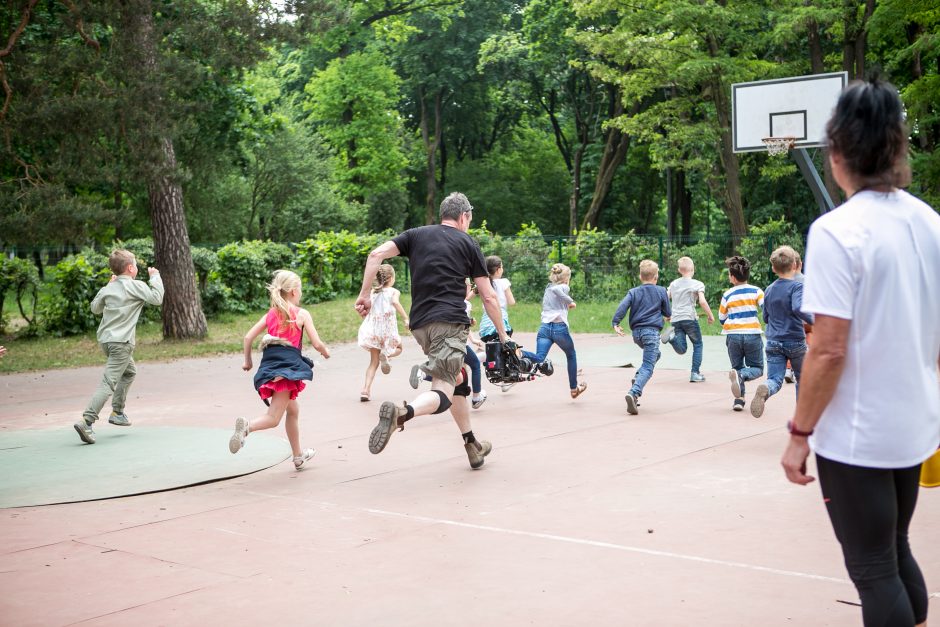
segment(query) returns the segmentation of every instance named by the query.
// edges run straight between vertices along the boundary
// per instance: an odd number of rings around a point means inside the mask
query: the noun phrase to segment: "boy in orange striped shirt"
[[[745,407],[745,382],[756,379],[763,375],[764,357],[762,331],[758,310],[763,308],[764,294],[761,289],[748,283],[751,265],[747,259],[741,256],[734,256],[725,260],[729,270],[729,278],[733,287],[725,292],[721,299],[718,317],[723,326],[722,335],[726,335],[726,345],[732,368],[729,374],[731,389],[734,399],[732,409],[741,412]]]

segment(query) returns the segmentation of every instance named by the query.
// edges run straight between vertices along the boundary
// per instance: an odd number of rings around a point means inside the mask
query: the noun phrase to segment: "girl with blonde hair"
[[[546,358],[552,346],[556,344],[564,351],[567,361],[567,371],[571,398],[575,399],[588,389],[586,383],[578,380],[580,373],[578,369],[576,351],[568,326],[568,311],[576,307],[576,302],[571,298],[569,284],[572,270],[562,263],[555,263],[549,273],[549,283],[544,292],[542,304],[541,324],[536,339],[537,348],[536,357],[540,365],[538,369],[547,375],[554,371],[551,362]]]
[[[364,385],[360,393],[360,401],[365,402],[370,400],[371,388],[376,372],[380,367],[383,374],[389,374],[391,369],[389,358],[399,356],[402,351],[402,343],[398,328],[396,312],[401,315],[407,328],[409,319],[400,302],[400,291],[394,288],[395,278],[395,269],[389,264],[381,264],[378,269],[371,294],[371,307],[368,314],[361,323],[358,334],[358,345],[370,353],[370,362],[367,367]]]
[[[263,331],[267,332],[261,343],[262,359],[254,378],[255,389],[269,409],[253,421],[243,417],[237,418],[229,446],[231,453],[236,453],[243,447],[250,432],[277,427],[286,412],[287,417],[285,428],[292,451],[294,467],[299,470],[316,452],[313,448],[301,449],[299,431],[299,407],[297,396],[305,387],[304,380],[312,380],[312,362],[301,354],[303,335],[307,336],[312,346],[325,358],[331,357],[329,351],[318,335],[309,312],[299,307],[302,292],[300,276],[288,270],[277,270],[267,288],[270,295],[271,308],[244,336],[244,371],[252,370],[252,343]]]

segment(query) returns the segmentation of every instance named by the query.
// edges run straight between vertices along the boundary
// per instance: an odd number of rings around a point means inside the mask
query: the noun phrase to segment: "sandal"
[[[366,402],[370,401],[370,394],[360,393],[360,402]]]
[[[570,391],[571,397],[573,399],[575,399],[587,390],[587,384],[584,382],[580,382],[576,388]]]

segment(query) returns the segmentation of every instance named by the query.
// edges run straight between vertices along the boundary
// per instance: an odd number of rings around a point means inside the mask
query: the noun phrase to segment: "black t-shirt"
[[[456,228],[442,225],[429,225],[408,230],[392,239],[401,255],[410,258],[412,304],[410,314],[410,325],[413,330],[432,322],[445,322],[470,325],[464,302],[466,294],[465,279],[487,276],[483,255],[477,242],[464,232]]]

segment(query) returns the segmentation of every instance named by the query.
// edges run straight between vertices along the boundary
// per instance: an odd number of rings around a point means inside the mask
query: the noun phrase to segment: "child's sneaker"
[[[785,372],[784,379],[785,383],[791,383],[791,384],[795,382],[795,378],[793,370],[791,368],[787,368]]]
[[[736,398],[734,400],[732,409],[735,411],[742,411],[745,407],[745,398]]]
[[[675,331],[674,327],[670,326],[662,331],[661,335],[660,340],[662,344],[666,344],[672,341],[675,336]]]
[[[629,414],[634,415],[638,415],[638,405],[637,400],[635,396],[631,394],[628,394],[624,397],[627,404],[627,409]]]
[[[477,409],[481,407],[487,399],[487,394],[485,390],[481,390],[479,396],[472,398],[472,408]]]
[[[733,395],[736,399],[742,397],[742,382],[739,374],[736,370],[732,369],[729,373],[729,378],[731,382],[731,390]],[[742,401],[743,404],[743,398]]]
[[[423,379],[424,375],[423,371],[421,369],[420,365],[416,364],[412,366],[409,378],[409,383],[413,389],[418,389],[421,380]]]
[[[504,383],[502,384],[501,385],[501,392],[505,393],[509,391],[515,384],[516,383]]]
[[[90,444],[95,444],[95,435],[91,424],[90,424],[83,418],[74,424],[74,428],[78,433],[83,442]]]
[[[379,358],[381,371],[385,375],[389,374],[391,370],[391,366],[387,356],[384,352],[380,352]]]
[[[131,426],[131,423],[128,418],[123,412],[119,413],[112,411],[109,418],[109,423],[114,425],[121,426]]]
[[[311,448],[303,449],[301,456],[293,456],[293,464],[297,470],[301,469],[305,462],[312,458],[316,453],[315,449]]]
[[[230,437],[229,448],[231,453],[234,454],[244,447],[246,438],[249,430],[249,422],[247,418],[240,417],[235,420],[235,429],[234,434]]]
[[[690,382],[704,382],[705,378],[702,374],[698,373],[691,373],[690,380]]]
[[[770,396],[768,388],[766,384],[760,384],[757,389],[754,397],[751,402],[750,409],[752,416],[756,418],[760,418],[764,411],[766,401]]]
[[[486,441],[475,441],[473,442],[464,444],[467,455],[472,469],[479,469],[484,463],[484,458],[492,451],[492,446],[490,442]]]

